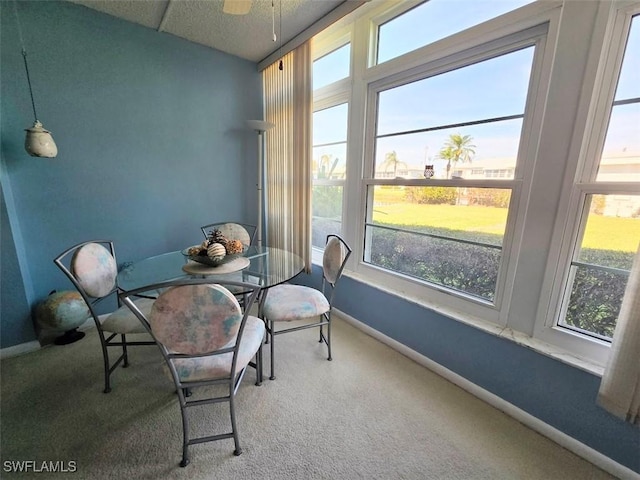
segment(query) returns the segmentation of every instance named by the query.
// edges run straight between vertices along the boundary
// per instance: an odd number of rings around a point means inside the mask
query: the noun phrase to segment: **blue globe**
[[[74,291],[62,291],[52,293],[43,301],[37,307],[36,312],[37,320],[41,325],[54,330],[61,330],[67,332],[63,336],[56,339],[55,343],[60,344],[70,343],[83,337],[85,333],[74,330],[84,323],[90,316],[90,312],[87,305],[79,293]]]

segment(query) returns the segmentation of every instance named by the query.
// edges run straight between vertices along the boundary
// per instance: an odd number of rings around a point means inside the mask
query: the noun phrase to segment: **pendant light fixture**
[[[280,39],[279,37],[280,43],[279,51],[280,53],[279,70],[283,71],[282,50],[282,0],[280,0],[279,9],[279,31]],[[275,31],[275,5],[274,0],[271,1],[272,13],[272,37],[274,44],[278,38]]]
[[[35,122],[31,128],[25,129],[26,133],[25,144],[25,149],[31,156],[49,158],[53,158],[57,156],[58,150],[50,131],[46,130],[42,124],[38,119],[36,111],[28,65],[27,60],[27,53],[25,47],[17,9],[17,0],[14,0],[14,8],[23,58],[27,79]]]

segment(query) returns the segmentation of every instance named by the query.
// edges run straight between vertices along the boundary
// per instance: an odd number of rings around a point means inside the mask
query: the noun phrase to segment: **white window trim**
[[[515,180],[475,180],[473,186],[484,185],[497,188],[504,186],[512,188],[512,212],[518,212],[516,216],[510,213],[503,243],[503,261],[499,273],[495,304],[490,303],[431,284],[426,287],[425,282],[395,273],[361,262],[351,268],[357,273],[371,279],[374,283],[388,285],[415,298],[425,299],[445,308],[476,319],[507,327],[508,299],[515,269],[512,252],[516,250],[521,233],[524,213],[518,208],[523,192],[528,192],[529,184],[523,184],[524,171],[529,169],[536,151],[532,146],[527,132],[534,132],[533,137],[539,136],[540,116],[534,107],[533,113],[526,110],[518,165]],[[504,53],[512,51],[523,46],[536,45],[530,89],[535,89],[542,83],[539,79],[548,77],[551,62],[542,60],[550,55],[544,52],[548,26],[537,15],[535,27],[530,25],[530,21],[522,22],[522,30],[518,30],[515,25],[508,25],[511,31],[502,38],[495,38],[493,31],[487,34],[477,27],[471,28],[477,35],[466,43],[461,43],[454,37],[458,50],[445,49],[449,54],[434,61],[431,55],[425,56],[430,60],[419,67],[414,66],[404,71],[398,67],[398,60],[413,56],[415,51],[371,69],[378,69],[392,63],[396,64],[397,73],[381,78],[372,75],[368,84],[366,138],[363,156],[365,160],[360,185],[354,187],[350,182],[348,188],[357,189],[362,195],[361,202],[362,210],[370,199],[366,198],[367,186],[379,184],[426,185],[425,180],[404,180],[392,181],[373,178],[371,159],[374,153],[375,123],[377,92],[386,89]],[[428,185],[469,186],[469,181],[443,180],[430,179]],[[364,258],[363,242],[359,241],[355,249],[358,259]],[[359,221],[358,239],[365,239],[364,222]],[[559,13],[556,8],[556,15],[547,17],[546,23],[558,18]],[[430,50],[431,46],[421,48],[417,52]],[[366,218],[363,209],[361,218]],[[549,14],[552,10],[544,10]],[[496,21],[489,22],[495,25]]]
[[[312,57],[314,61],[346,45],[351,43],[350,76],[315,90],[313,94],[313,112],[323,110],[343,104],[347,104],[349,117],[351,113],[351,78],[353,74],[353,28],[351,24],[344,25],[342,21],[329,29],[323,34],[319,40],[314,39],[312,46]],[[347,183],[346,179],[334,180],[325,179],[321,180],[314,179],[311,185],[338,186],[342,187],[343,194],[342,203],[343,207],[340,223],[344,226]],[[312,262],[322,264],[322,249],[312,245]],[[349,161],[348,147],[350,143],[349,134],[350,130],[347,126],[347,169]],[[349,118],[346,123],[349,125]]]
[[[581,151],[587,119],[591,117],[592,92],[604,69],[600,67],[603,39],[616,10],[640,6],[639,1],[583,2],[568,0],[537,1],[477,26],[373,67],[375,31],[374,26],[421,2],[391,0],[380,3],[369,2],[322,34],[339,38],[337,32],[347,24],[351,29],[352,77],[323,89],[317,100],[327,105],[342,98],[349,102],[349,117],[347,155],[349,159],[343,202],[343,235],[354,250],[344,274],[400,296],[457,320],[509,339],[596,374],[601,373],[606,355],[599,355],[593,341],[588,341],[586,348],[580,348],[586,338],[568,331],[557,332],[545,324],[555,286],[554,279],[556,268],[566,256],[560,236],[573,227],[570,217],[570,194]],[[417,72],[436,60],[453,56],[475,46],[487,43],[545,23],[549,24],[547,35],[538,48],[542,55],[536,54],[532,77],[538,80],[529,87],[535,94],[524,119],[532,123],[524,131],[527,137],[522,139],[519,156],[526,159],[515,174],[519,190],[512,200],[518,202],[516,219],[510,219],[508,235],[511,243],[507,251],[505,236],[504,255],[510,257],[504,273],[506,280],[501,303],[496,307],[440,290],[363,263],[364,223],[366,208],[366,185],[376,183],[364,175],[366,158],[371,158],[371,133],[372,109],[367,109],[370,84],[406,77],[409,71]],[[547,182],[539,167],[541,161],[552,180],[551,195],[538,191]],[[590,34],[590,43],[571,44],[586,29]],[[568,76],[552,66],[559,62],[566,68],[574,68]],[[317,248],[313,253],[313,263],[321,263],[323,253]],[[539,217],[544,221],[542,227],[532,220]],[[575,85],[580,85],[580,92],[575,92]],[[500,181],[492,181],[491,185],[498,186]]]
[[[591,358],[601,365],[605,365],[610,349],[610,343],[583,335],[561,327],[556,326],[560,314],[573,252],[580,235],[582,211],[586,194],[616,191],[622,193],[639,193],[637,183],[615,182],[581,183],[582,178],[595,178],[599,156],[605,140],[608,123],[624,53],[625,42],[633,15],[640,13],[640,5],[636,2],[620,2],[609,5],[610,10],[601,14],[607,22],[601,21],[604,40],[599,51],[595,51],[592,55],[589,75],[585,75],[588,81],[584,85],[584,99],[581,106],[581,117],[575,129],[564,186],[564,194],[560,204],[565,206],[558,216],[554,231],[554,242],[551,248],[535,326],[535,336],[548,343],[563,346],[581,357]]]

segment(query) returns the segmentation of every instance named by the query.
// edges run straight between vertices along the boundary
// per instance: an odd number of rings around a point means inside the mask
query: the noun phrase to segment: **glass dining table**
[[[257,284],[265,289],[289,281],[304,270],[304,261],[299,255],[279,248],[259,246],[251,246],[243,255],[248,261],[244,262],[245,267],[239,270],[230,272],[225,269],[208,268],[198,269],[199,265],[192,261],[179,250],[147,258],[134,262],[124,264],[117,277],[117,283],[121,292],[128,292],[145,286],[178,279],[204,275],[212,277],[212,283],[224,284],[225,280],[240,281]]]

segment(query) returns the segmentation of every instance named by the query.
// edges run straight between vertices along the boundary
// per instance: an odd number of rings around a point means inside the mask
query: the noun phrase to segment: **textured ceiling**
[[[223,13],[223,0],[71,0],[72,2],[160,31],[164,32],[255,62],[262,60],[291,39],[344,2],[344,0],[274,0],[274,10],[271,0],[253,0],[248,15],[234,15]],[[275,29],[278,39],[273,42],[272,13],[275,13]]]

